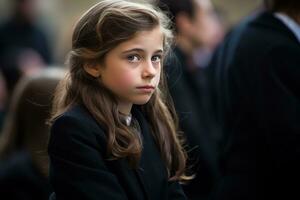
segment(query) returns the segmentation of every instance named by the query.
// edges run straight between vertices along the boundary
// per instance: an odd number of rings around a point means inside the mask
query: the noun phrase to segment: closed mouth
[[[137,87],[137,89],[155,89],[155,87],[153,86],[139,86],[141,87]]]

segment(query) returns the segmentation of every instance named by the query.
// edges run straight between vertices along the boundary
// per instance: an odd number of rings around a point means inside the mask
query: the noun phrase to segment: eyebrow
[[[125,54],[137,51],[138,52],[145,52],[145,50],[140,48],[135,48],[127,50],[126,50],[121,53],[124,54]],[[154,52],[155,53],[161,53],[164,51],[161,49],[159,49]]]

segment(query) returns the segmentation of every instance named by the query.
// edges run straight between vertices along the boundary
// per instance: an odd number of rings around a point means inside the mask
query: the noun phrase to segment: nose
[[[153,78],[157,73],[159,69],[158,70],[158,66],[156,66],[152,63],[151,59],[150,61],[145,62],[143,67],[143,71],[142,74],[143,78]]]

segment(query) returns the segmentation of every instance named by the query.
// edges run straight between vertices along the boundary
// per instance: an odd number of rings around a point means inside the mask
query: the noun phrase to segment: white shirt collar
[[[278,12],[277,12],[273,15],[285,24],[294,34],[300,43],[300,25],[293,19],[284,13]]]

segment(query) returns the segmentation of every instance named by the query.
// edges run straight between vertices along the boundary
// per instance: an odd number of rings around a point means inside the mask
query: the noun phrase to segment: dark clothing
[[[174,48],[174,55],[169,61],[168,59],[165,66],[169,90],[174,102],[175,108],[179,117],[179,124],[187,140],[187,150],[189,158],[188,164],[192,172],[197,176],[190,182],[182,187],[189,199],[206,199],[211,192],[211,189],[218,174],[216,162],[215,139],[210,128],[212,125],[206,110],[206,102],[202,101],[204,100],[202,91],[205,86],[205,78],[202,72],[202,68],[198,68],[192,65],[192,64],[185,55],[179,48]]]
[[[22,67],[32,67],[30,66],[23,66],[23,59],[33,59],[25,53],[31,52],[35,55],[37,54],[45,64],[50,64],[52,61],[52,54],[48,40],[43,30],[36,25],[28,22],[22,22],[15,18],[13,18],[8,21],[0,25],[0,69],[2,72],[6,82],[6,86],[8,90],[8,96],[10,96],[16,84],[20,78],[23,74],[23,70]]]
[[[2,65],[2,61],[6,59],[5,57],[8,57],[10,53],[13,53],[18,50],[25,49],[30,49],[36,52],[42,57],[44,62],[48,64],[52,62],[52,55],[46,35],[39,27],[33,24],[19,22],[14,18],[6,22],[0,26],[0,66]]]
[[[74,106],[55,121],[51,130],[51,135],[49,143],[49,153],[51,162],[50,167],[50,181],[54,188],[55,194],[51,196],[51,199],[65,200],[69,199],[76,200],[96,200],[100,199],[107,200],[119,200],[124,199],[133,200],[182,199],[186,199],[184,194],[178,182],[168,182],[168,177],[166,168],[160,156],[157,146],[151,133],[147,122],[140,110],[134,106],[132,112],[133,117],[135,117],[139,123],[143,142],[143,148],[141,160],[137,169],[130,167],[127,159],[109,160],[107,156],[107,142],[105,129],[99,125],[87,110],[82,106]]]
[[[222,175],[214,194],[216,200],[278,199],[300,199],[299,187],[300,169],[300,49],[299,42],[294,35],[281,21],[274,17],[272,13],[264,12],[243,22],[232,31],[217,50],[208,69],[211,96],[215,115],[223,137],[222,142],[220,164]]]
[[[47,179],[43,176],[33,164],[32,160],[28,154],[23,152],[19,152],[21,153],[16,153],[11,156],[8,160],[2,161],[0,165],[0,188],[1,200],[47,200],[52,191]]]

